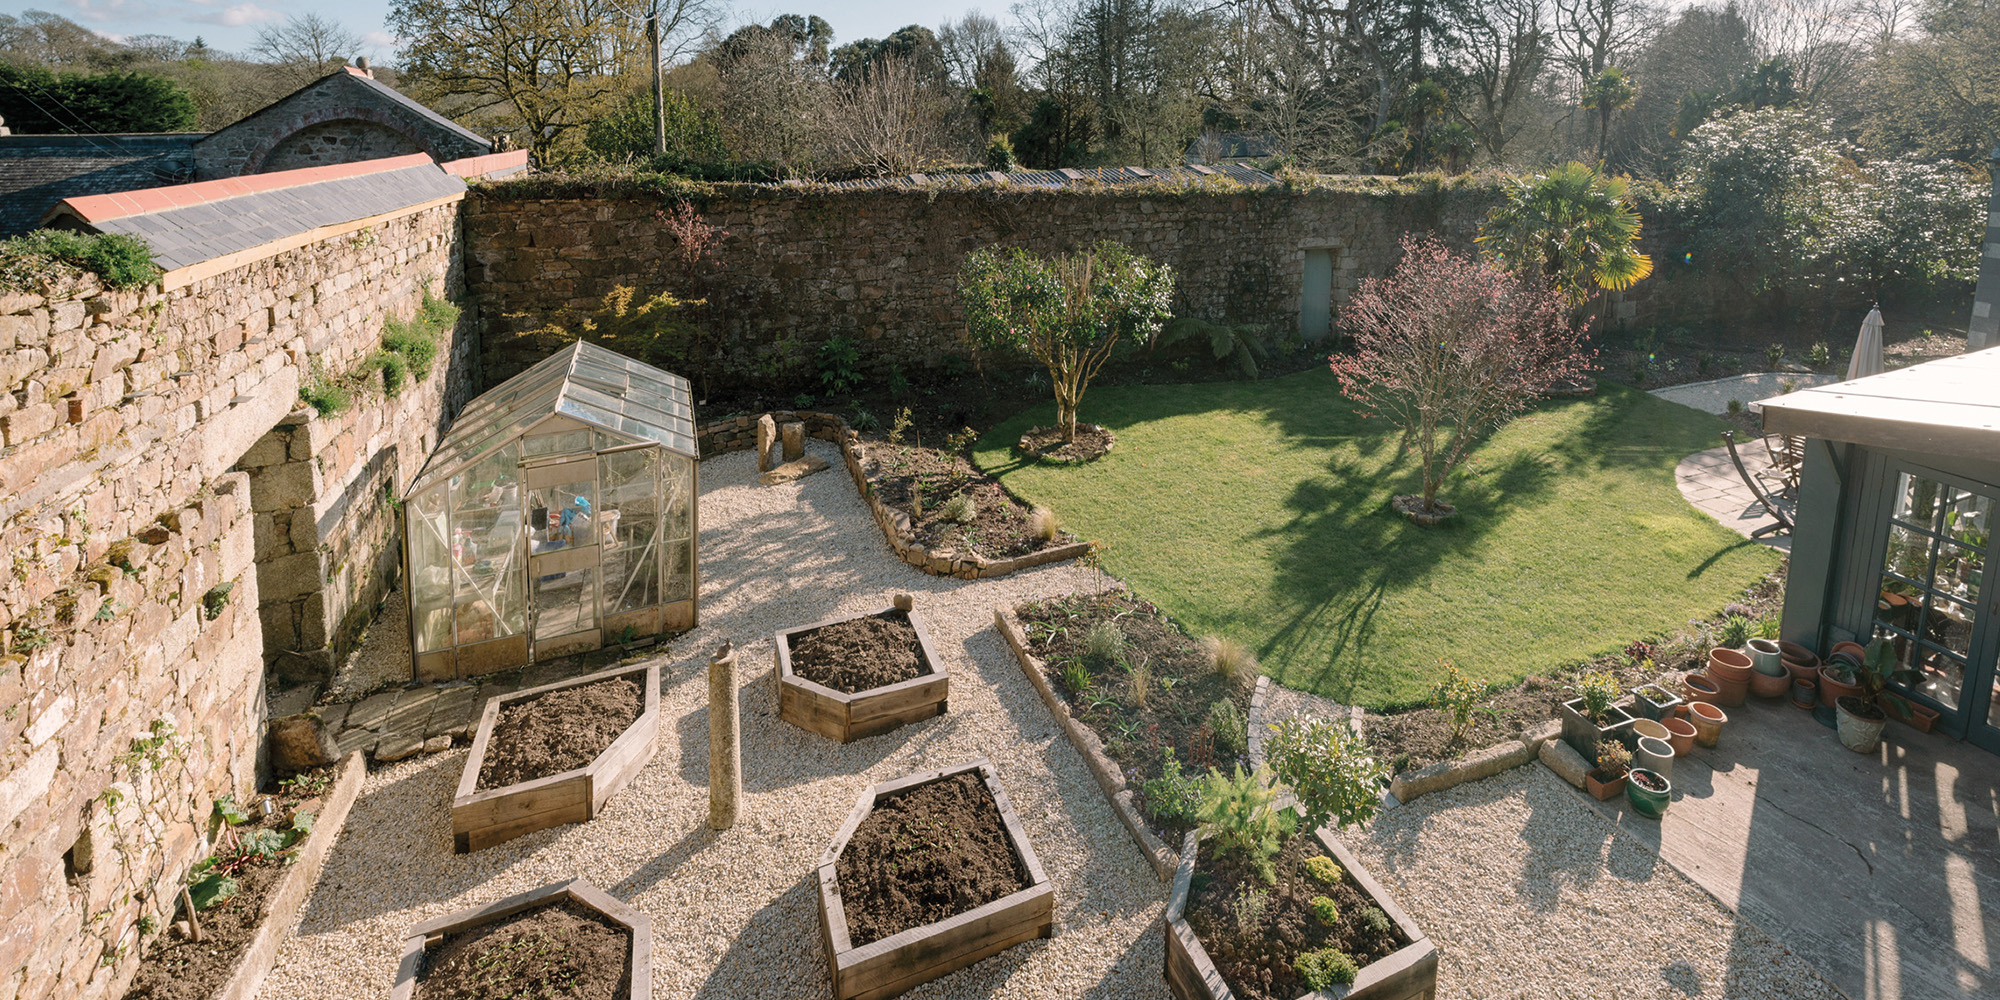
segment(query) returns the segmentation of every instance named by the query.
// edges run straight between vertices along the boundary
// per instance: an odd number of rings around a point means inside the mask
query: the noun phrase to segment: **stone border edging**
[[[364,755],[358,749],[346,755],[321,813],[315,817],[314,829],[296,863],[286,872],[274,893],[265,901],[262,919],[249,945],[238,958],[235,970],[210,1000],[252,1000],[274,964],[281,945],[292,936],[304,904],[315,887],[326,858],[342,832],[347,817],[365,779],[367,769]]]
[[[992,579],[1023,570],[1085,555],[1091,543],[1079,540],[1012,557],[990,559],[973,552],[960,553],[950,549],[930,549],[915,541],[908,517],[880,502],[875,492],[876,477],[870,475],[859,449],[859,435],[839,415],[819,412],[770,410],[770,414],[776,423],[802,422],[809,437],[837,444],[853,480],[898,559],[928,574],[963,579]],[[703,425],[697,429],[697,454],[702,457],[756,448],[756,416],[739,416]]]
[[[1096,734],[1074,718],[1068,707],[1050,686],[1041,661],[1029,652],[1026,640],[1014,622],[1011,610],[1003,606],[994,606],[995,624],[1014,653],[1017,662],[1072,745],[1081,755],[1114,811],[1162,880],[1171,882],[1181,862],[1181,858],[1150,830],[1138,811],[1121,770],[1105,753]]]
[[[1406,804],[1421,796],[1494,775],[1536,760],[1544,743],[1560,734],[1560,720],[1548,720],[1525,731],[1521,735],[1466,754],[1413,771],[1399,773],[1391,777],[1389,792],[1398,802]]]

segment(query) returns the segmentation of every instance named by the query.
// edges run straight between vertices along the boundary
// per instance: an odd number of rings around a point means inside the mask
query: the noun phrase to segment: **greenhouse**
[[[577,342],[478,397],[466,407],[406,491],[402,503],[414,671],[418,681],[467,677],[693,626],[696,621],[697,459],[692,398],[687,380],[593,345]]]

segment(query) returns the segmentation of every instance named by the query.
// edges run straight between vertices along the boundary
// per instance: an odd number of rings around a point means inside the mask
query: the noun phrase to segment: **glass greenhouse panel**
[[[488,671],[694,624],[696,587],[696,437],[688,381],[587,343],[575,343],[471,402],[443,438],[406,492],[406,557],[410,568],[411,636],[418,674],[428,679]]]

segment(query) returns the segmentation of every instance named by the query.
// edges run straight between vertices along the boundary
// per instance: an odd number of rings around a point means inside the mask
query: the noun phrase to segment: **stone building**
[[[491,143],[374,78],[365,65],[342,68],[214,133],[13,135],[0,128],[0,239],[35,230],[63,198],[133,191],[229,177],[356,162],[421,153],[440,163],[482,156],[494,151]]]
[[[192,144],[197,179],[205,180],[422,153],[441,163],[493,153],[492,143],[375,79],[366,67],[349,65]]]

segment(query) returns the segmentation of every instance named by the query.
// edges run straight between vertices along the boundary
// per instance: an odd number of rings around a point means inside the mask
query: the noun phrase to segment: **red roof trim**
[[[529,152],[526,148],[466,158],[442,163],[441,167],[448,172],[464,178],[475,178],[501,170],[527,166]]]
[[[313,167],[124,192],[74,197],[62,200],[56,211],[66,210],[85,222],[90,223],[225,200],[244,195],[290,188],[332,180],[404,169],[434,163],[424,152],[406,155],[318,167]]]

